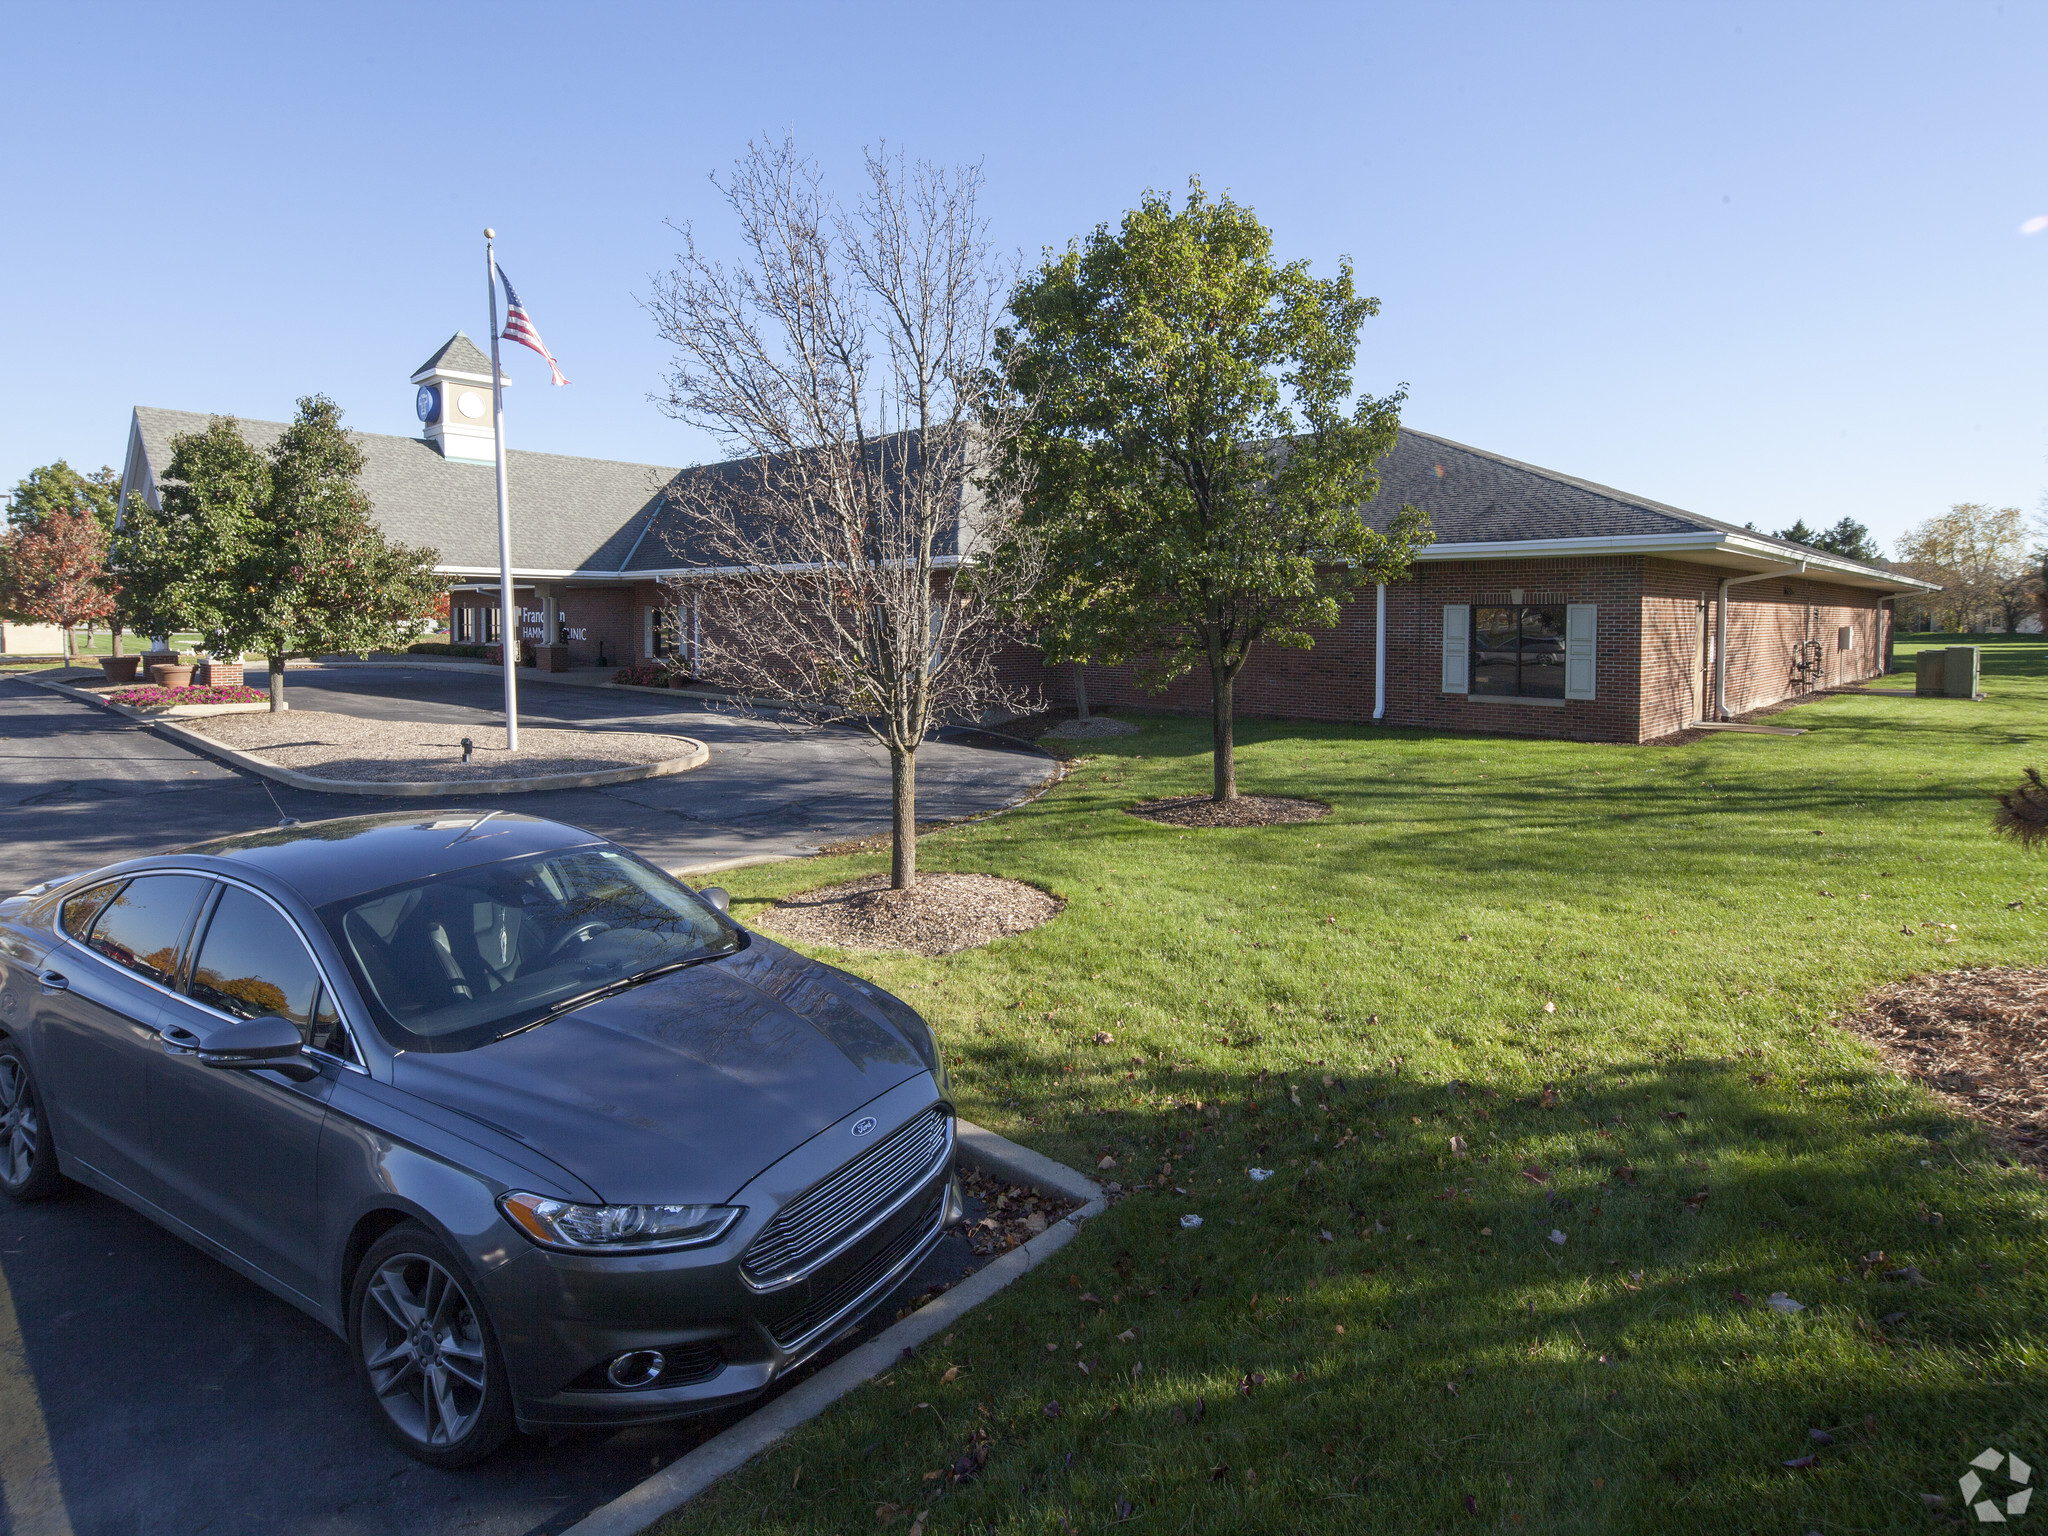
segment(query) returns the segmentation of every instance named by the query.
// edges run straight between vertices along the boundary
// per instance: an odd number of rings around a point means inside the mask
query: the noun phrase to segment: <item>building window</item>
[[[1475,695],[1509,696],[1562,699],[1566,697],[1566,655],[1567,617],[1565,604],[1520,604],[1472,607],[1470,692]]]

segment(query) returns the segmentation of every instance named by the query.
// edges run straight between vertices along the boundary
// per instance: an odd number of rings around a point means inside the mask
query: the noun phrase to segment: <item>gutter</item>
[[[1732,587],[1806,572],[1809,562],[1802,559],[1797,565],[1737,578],[1723,578],[1719,583],[1717,607],[1717,630],[1715,654],[1714,719],[1724,721],[1730,718],[1726,700],[1726,671],[1727,667],[1729,594]]]
[[[1387,707],[1386,690],[1387,663],[1386,658],[1387,614],[1387,585],[1380,582],[1377,587],[1375,638],[1374,706],[1372,718],[1375,723],[1383,723]]]

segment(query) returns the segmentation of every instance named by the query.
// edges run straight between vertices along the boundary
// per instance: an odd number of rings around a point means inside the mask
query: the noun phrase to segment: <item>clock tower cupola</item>
[[[489,464],[495,462],[495,440],[492,414],[490,358],[460,330],[410,376],[417,390],[416,409],[427,441],[451,461]],[[500,374],[501,384],[509,385],[510,379]]]

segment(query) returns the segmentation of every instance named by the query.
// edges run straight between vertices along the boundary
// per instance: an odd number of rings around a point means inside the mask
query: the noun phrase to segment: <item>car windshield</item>
[[[320,914],[348,963],[380,1029],[396,1047],[441,1052],[465,1050],[546,1020],[577,1002],[681,964],[731,953],[743,944],[742,931],[685,887],[620,850],[586,847],[463,870],[330,904]]]

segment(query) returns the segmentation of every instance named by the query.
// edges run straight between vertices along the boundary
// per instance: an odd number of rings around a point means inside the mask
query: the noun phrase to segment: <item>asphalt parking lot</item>
[[[423,1467],[390,1444],[354,1382],[345,1344],[319,1325],[113,1201],[76,1188],[36,1206],[0,1202],[0,1303],[10,1297],[21,1344],[0,1335],[0,1532],[7,1536],[251,1536],[294,1533],[534,1536],[563,1529],[731,1421],[703,1420],[546,1442],[519,1436],[477,1468],[451,1473]],[[675,730],[707,741],[712,762],[684,776],[599,789],[492,798],[493,806],[539,812],[607,833],[670,868],[804,850],[887,829],[889,771],[879,751],[853,732],[796,733],[656,697],[538,686],[526,689],[522,717],[536,723]],[[435,808],[440,802],[319,795],[269,783],[190,752],[147,727],[13,680],[0,680],[0,889],[252,826],[381,810]],[[293,673],[293,704],[374,716],[488,723],[498,699],[493,679],[367,666]],[[930,742],[920,755],[920,811],[928,820],[992,810],[1030,793],[1049,773],[1044,757],[969,737]],[[920,1292],[957,1279],[979,1263],[956,1233],[872,1317],[877,1330]]]
[[[794,854],[888,829],[889,770],[883,750],[853,729],[796,732],[765,720],[713,712],[697,701],[644,693],[529,683],[522,687],[521,719],[536,725],[672,731],[706,741],[711,762],[683,775],[598,788],[485,797],[489,806],[551,816],[617,839],[665,867],[680,869],[724,860]],[[225,833],[272,825],[283,815],[309,820],[383,810],[451,808],[464,802],[318,794],[275,784],[193,753],[145,725],[12,679],[0,681],[0,887],[4,889]],[[483,726],[499,722],[499,684],[487,674],[391,666],[334,667],[289,671],[287,693],[295,708]],[[1051,769],[1046,757],[978,734],[948,735],[921,747],[918,762],[920,820],[946,820],[1014,803],[1044,781]]]

